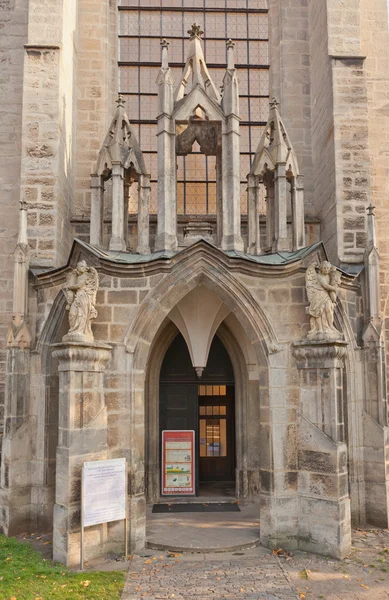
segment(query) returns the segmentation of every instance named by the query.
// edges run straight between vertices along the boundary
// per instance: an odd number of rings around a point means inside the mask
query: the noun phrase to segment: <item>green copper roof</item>
[[[160,259],[170,259],[189,247],[181,248],[177,252],[169,251],[162,251],[156,252],[146,255],[142,255],[129,252],[112,252],[93,247],[80,240],[76,240],[82,245],[86,247],[96,255],[103,259],[118,263],[125,264],[146,263]],[[315,244],[293,252],[278,252],[271,254],[266,254],[257,256],[249,255],[243,252],[229,251],[223,253],[231,258],[237,258],[260,264],[273,265],[280,265],[300,260],[323,244],[319,242]],[[223,251],[207,241],[201,241],[212,247],[219,252]]]

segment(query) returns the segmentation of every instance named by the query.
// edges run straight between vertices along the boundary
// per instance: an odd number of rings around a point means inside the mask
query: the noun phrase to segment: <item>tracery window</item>
[[[169,62],[178,84],[185,60],[185,50],[188,39],[187,31],[194,22],[198,22],[204,31],[204,48],[205,58],[213,80],[217,85],[221,85],[226,63],[226,40],[230,38],[236,42],[235,57],[240,86],[241,148],[241,198],[242,214],[247,212],[246,177],[268,115],[269,99],[268,21],[267,0],[122,0],[119,9],[119,91],[126,101],[126,111],[137,132],[138,137],[151,177],[151,213],[157,213],[157,141],[156,137],[157,91],[156,80],[161,61],[160,41],[163,36],[169,40]],[[179,214],[190,215],[216,214],[216,181],[215,156],[205,157],[200,152],[177,158],[177,210]],[[137,210],[137,197],[130,198],[129,211],[134,214]]]

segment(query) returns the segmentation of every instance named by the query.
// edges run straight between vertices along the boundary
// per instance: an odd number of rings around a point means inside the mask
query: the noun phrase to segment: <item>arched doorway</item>
[[[235,495],[235,391],[233,367],[228,353],[219,337],[215,335],[211,345],[207,365],[200,380],[196,375],[185,340],[180,332],[172,342],[165,355],[160,372],[159,407],[159,436],[161,449],[162,430],[190,430],[195,432],[195,487],[196,495]]]

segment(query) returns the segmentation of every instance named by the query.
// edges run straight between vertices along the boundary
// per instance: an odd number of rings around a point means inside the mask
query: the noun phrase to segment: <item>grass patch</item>
[[[119,600],[124,586],[125,573],[120,571],[110,572],[91,572],[77,573],[69,571],[61,565],[44,559],[27,544],[19,542],[14,538],[10,538],[0,535],[0,594],[1,600],[95,600]]]

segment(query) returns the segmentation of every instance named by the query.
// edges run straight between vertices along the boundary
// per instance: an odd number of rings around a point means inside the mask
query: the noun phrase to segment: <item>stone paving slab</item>
[[[232,599],[245,600],[296,600],[298,595],[277,559],[261,547],[236,555],[229,553],[186,555],[176,553],[167,556],[156,553],[151,556],[133,556],[124,589],[121,600],[228,600]]]
[[[169,550],[192,551],[198,550],[203,552],[216,551],[230,551],[255,545],[259,543],[259,505],[254,503],[239,503],[240,512],[228,513],[152,513],[152,506],[147,507],[147,547]]]

